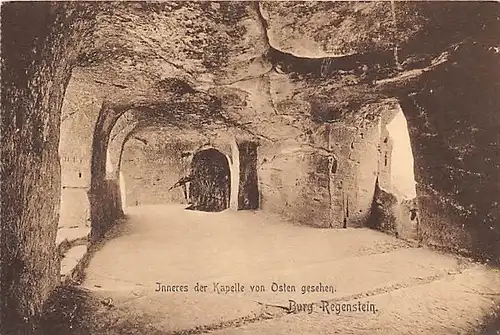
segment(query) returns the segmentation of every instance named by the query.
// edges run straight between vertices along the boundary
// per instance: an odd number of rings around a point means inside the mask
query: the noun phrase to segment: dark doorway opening
[[[228,161],[225,155],[215,149],[210,148],[196,153],[193,158],[191,164],[191,181],[189,187],[190,198],[192,204],[188,209],[210,212],[218,212],[228,208],[230,200],[230,169]]]
[[[259,205],[258,174],[257,173],[257,150],[258,144],[254,142],[242,142],[238,144],[239,149],[240,171],[240,179],[238,201],[238,209],[243,210],[248,210],[257,209]]]

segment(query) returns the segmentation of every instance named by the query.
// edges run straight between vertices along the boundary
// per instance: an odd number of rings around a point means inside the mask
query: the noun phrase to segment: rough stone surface
[[[408,118],[414,150],[416,174],[421,204],[422,239],[434,244],[447,246],[457,249],[465,248],[489,258],[498,259],[500,252],[498,217],[499,210],[497,198],[500,174],[498,173],[500,164],[498,153],[500,124],[498,114],[492,111],[499,106],[500,85],[492,76],[500,67],[500,61],[498,54],[479,43],[458,47],[453,64],[433,74],[428,74],[426,87],[413,96],[405,99],[402,106]],[[488,69],[470,62],[488,63]]]
[[[88,197],[88,188],[65,186],[63,186],[61,190],[60,215],[59,216],[59,228],[66,227],[90,227],[91,224],[90,219],[90,203]]]
[[[124,174],[127,206],[134,206],[142,204],[181,203],[186,203],[181,187],[169,190],[182,176],[182,172],[180,168],[181,159],[180,154],[182,150],[176,150],[166,144],[156,151],[146,149],[143,147],[155,145],[146,139],[146,144],[137,140],[129,140],[124,149],[122,165],[122,170]]]
[[[182,144],[194,134],[210,139],[214,134],[227,134],[220,151],[232,158],[232,185],[239,177],[246,184],[247,169],[233,142],[257,142],[257,170],[260,208],[318,227],[362,226],[367,223],[378,186],[392,195],[387,183],[391,175],[380,166],[384,149],[384,116],[393,112],[386,99],[396,97],[408,122],[414,160],[417,195],[416,201],[384,204],[388,221],[375,227],[429,244],[475,255],[484,260],[500,261],[498,156],[500,88],[495,69],[499,69],[498,37],[499,25],[499,3],[413,2],[326,2],[319,4],[296,2],[195,2],[133,3],[112,2],[88,4],[6,4],[2,8],[2,178],[13,181],[2,185],[2,252],[2,290],[9,292],[2,301],[3,313],[8,305],[13,321],[38,315],[43,300],[57,283],[56,244],[38,245],[37,240],[56,240],[57,224],[84,226],[90,217],[93,237],[102,235],[122,213],[119,175],[110,174],[110,166],[120,167],[123,146],[135,134],[162,129]],[[78,19],[87,7],[98,13],[96,18]],[[39,283],[25,291],[26,282]],[[64,207],[58,220],[58,202]],[[58,156],[59,125],[62,131]],[[84,41],[81,53],[75,45]],[[77,66],[69,78],[75,57]]]
[[[82,241],[86,241],[90,234],[90,227],[83,227],[85,228],[79,227],[60,227],[57,234],[56,243],[59,247],[61,243],[71,244],[80,240]]]
[[[80,59],[82,76],[74,77],[83,85],[98,86],[97,99],[107,103],[107,107],[102,109],[100,126],[105,132],[95,138],[95,142],[104,144],[116,118],[127,129],[137,129],[159,123],[205,132],[228,131],[261,142],[261,149],[282,141],[310,145],[309,133],[316,133],[324,122],[343,121],[349,129],[356,122],[354,116],[363,116],[366,105],[394,95],[403,101],[429,84],[425,80],[411,80],[421,67],[439,65],[443,58],[436,58],[445,51],[457,58],[468,43],[467,38],[482,38],[485,43],[495,43],[484,30],[494,28],[496,5],[460,4],[453,6],[448,4],[384,3],[326,3],[319,5],[265,2],[258,5],[243,2],[202,4],[187,3],[169,4],[109,4],[103,7],[93,41]],[[307,194],[313,181],[300,181],[306,190],[295,198],[297,213],[286,211],[290,199],[274,199],[272,193],[277,185],[262,186],[260,201],[265,209],[272,199],[280,202],[274,210],[299,218],[303,207],[315,212],[320,226],[361,226],[370,214],[371,199],[375,189],[375,147],[360,150],[361,157],[372,157],[371,163],[350,157],[345,163],[342,156],[335,162],[340,170],[336,178],[325,176],[325,159],[332,165],[335,159],[325,152],[321,150],[310,150],[312,170],[311,180],[330,180],[313,187],[315,196]],[[455,249],[471,249],[470,228],[433,229],[432,215],[418,217],[422,228],[419,238],[432,244],[449,245],[450,239]],[[97,190],[102,181],[106,162],[105,144],[97,150],[95,194],[108,194]],[[417,180],[434,169],[424,163],[433,157],[420,158],[420,145],[411,137],[416,154]],[[401,86],[397,80],[385,83],[383,79],[397,75],[396,66],[398,62],[402,69],[409,71]],[[120,164],[118,152],[127,135],[122,135],[112,146],[113,165]],[[403,112],[409,116],[410,130],[423,134],[423,128],[404,105]],[[405,222],[415,205],[398,205],[398,217]],[[399,227],[407,227],[405,237],[414,238],[414,223],[408,222]],[[461,14],[466,8],[475,10],[478,14],[471,19]],[[419,182],[419,192],[424,196],[428,182]],[[274,179],[292,177],[274,170]],[[95,219],[105,221],[105,215],[96,212]],[[129,116],[125,122],[119,117],[124,111]],[[296,163],[301,154],[287,158]],[[394,58],[394,46],[399,50],[398,59]],[[94,195],[101,202],[106,201],[104,196]],[[434,73],[446,71],[446,64]],[[266,201],[266,186],[271,190]],[[353,127],[352,134],[362,135]],[[420,212],[432,211],[421,206]],[[264,184],[271,177],[263,175]],[[490,223],[492,214],[485,214]],[[489,249],[488,254],[493,255],[496,251]]]
[[[78,42],[81,38],[81,33],[89,22],[89,12],[81,5],[38,3],[2,3],[2,171],[2,224],[1,247],[1,333],[8,333],[13,330],[30,333],[31,322],[39,316],[43,303],[58,283],[59,261],[55,243],[40,243],[40,241],[55,241],[59,216],[60,168],[58,151],[60,113],[66,86],[70,78],[72,65],[78,53]]]
[[[122,170],[124,174],[127,205],[132,206],[140,204],[186,203],[182,187],[176,187],[169,190],[180,179],[188,175],[192,159],[194,154],[208,148],[214,148],[223,154],[228,156],[230,165],[233,165],[233,155],[227,138],[223,139],[212,138],[195,133],[190,133],[190,141],[180,141],[175,137],[186,135],[178,130],[166,127],[155,131],[141,131],[132,136],[125,144],[122,159]],[[182,155],[190,152],[190,158],[183,160]]]
[[[61,269],[60,274],[63,281],[72,279],[76,272],[78,266],[83,259],[87,253],[87,245],[79,245],[75,246],[68,250],[61,261]]]

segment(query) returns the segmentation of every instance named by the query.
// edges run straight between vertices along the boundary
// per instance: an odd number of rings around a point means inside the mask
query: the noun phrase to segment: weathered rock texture
[[[2,172],[2,194],[1,274],[1,333],[11,333],[14,329],[21,333],[30,333],[31,329],[25,329],[41,311],[42,304],[58,283],[59,273],[59,263],[55,241],[58,223],[60,194],[60,168],[58,152],[60,113],[67,84],[70,78],[72,65],[79,52],[78,43],[91,18],[84,5],[72,4],[24,3],[2,4]]]
[[[74,5],[44,3],[3,5],[2,23],[2,131],[2,177],[12,182],[2,184],[2,288],[9,291],[2,303],[15,320],[36,315],[49,291],[56,285],[57,262],[54,245],[37,243],[41,240],[55,240],[58,220],[58,203],[62,199],[61,225],[84,225],[90,217],[93,236],[99,238],[122,212],[123,187],[120,191],[120,166],[135,176],[144,165],[122,162],[123,152],[137,135],[161,131],[183,146],[196,134],[211,146],[219,134],[225,134],[216,148],[230,159],[231,208],[249,209],[258,208],[283,214],[293,220],[320,227],[371,226],[400,236],[500,261],[499,191],[499,87],[497,75],[500,66],[498,33],[500,24],[498,3],[414,2],[266,2],[262,3],[238,2],[114,2]],[[395,147],[401,141],[387,138],[392,117],[402,111],[408,123],[417,187],[415,200],[394,177]],[[75,7],[89,7],[98,16],[81,21]],[[143,156],[150,160],[165,156],[157,147]],[[137,189],[152,180],[144,179],[139,183],[125,181],[125,188]],[[161,166],[150,164],[151,176],[159,176]],[[59,177],[58,137],[61,124],[60,162],[62,169]],[[83,210],[68,216],[69,203]],[[76,46],[81,39],[85,44],[80,53]],[[78,60],[70,80],[73,58]],[[169,181],[173,176],[165,174],[161,180]],[[37,283],[26,290],[26,282]],[[82,29],[89,33],[80,38]],[[60,186],[65,187],[59,200]]]
[[[182,153],[191,153],[203,144],[200,142],[183,143],[175,142],[167,142],[172,137],[157,135],[153,132],[149,132],[145,134],[138,134],[130,138],[125,145],[122,161],[122,169],[125,179],[126,201],[127,206],[133,206],[145,204],[178,203],[187,203],[183,191],[183,187],[177,187],[170,190],[173,185],[183,177],[187,175],[188,169],[190,162],[183,159]]]
[[[371,210],[376,188],[377,180],[386,180],[384,186],[391,192],[397,185],[390,178],[389,166],[381,163],[387,155],[383,149],[384,143],[382,131],[399,109],[398,102],[392,98],[376,103],[368,104],[355,112],[362,116],[358,118],[348,118],[331,123],[321,125],[307,131],[306,136],[294,142],[289,141],[279,146],[263,146],[260,151],[259,176],[262,198],[262,209],[279,213],[306,224],[322,227],[365,227],[371,215]],[[416,238],[416,235],[402,235],[406,238]],[[409,154],[412,161],[411,148],[408,146]],[[404,225],[404,220],[399,222]]]
[[[413,95],[402,99],[402,106],[407,116],[414,149],[416,175],[417,179],[421,212],[422,239],[433,244],[443,246],[452,246],[456,249],[465,248],[484,257],[498,259],[500,255],[499,207],[498,196],[500,189],[500,158],[498,154],[500,145],[500,119],[497,111],[500,104],[500,85],[497,80],[500,67],[500,54],[488,45],[486,38],[475,43],[458,46],[452,63],[440,70],[427,75],[425,79],[425,87]]]
[[[238,150],[238,159],[239,163],[238,168],[233,168],[233,173],[235,173],[239,170],[238,184],[237,189],[238,195],[237,194],[238,202],[238,209],[243,210],[251,210],[258,209],[260,197],[259,193],[258,180],[259,178],[257,170],[258,158],[258,143],[250,141],[244,141],[237,144]],[[233,162],[236,157],[233,156]]]

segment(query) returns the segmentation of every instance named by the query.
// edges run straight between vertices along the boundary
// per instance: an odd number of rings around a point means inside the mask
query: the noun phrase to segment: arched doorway
[[[191,163],[191,182],[189,187],[191,203],[190,209],[211,212],[216,212],[224,210],[229,207],[230,199],[230,189],[231,185],[230,176],[230,169],[227,157],[216,149],[210,148],[197,152],[194,156]]]

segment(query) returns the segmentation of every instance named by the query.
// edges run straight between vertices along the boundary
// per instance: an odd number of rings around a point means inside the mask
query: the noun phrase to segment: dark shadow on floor
[[[115,308],[111,299],[99,299],[91,293],[75,286],[65,286],[57,289],[46,304],[45,312],[39,325],[33,335],[97,335],[101,334],[112,335],[140,334],[163,335],[168,334],[154,328],[147,320],[131,314],[126,311]]]
[[[59,334],[63,335],[68,334],[92,334],[96,331],[94,322],[93,311],[97,309],[100,304],[89,293],[75,287],[70,286],[68,287],[61,287],[56,290],[46,304],[45,313],[40,324],[39,334]]]
[[[198,205],[192,204],[185,208],[185,210],[199,211],[202,212],[221,212],[227,209],[227,207],[225,206],[220,206],[220,202],[212,201],[208,200],[208,201],[202,204]]]
[[[484,318],[483,322],[483,326],[481,326],[477,333],[477,334],[484,335],[500,335],[500,304],[493,312],[492,314]]]

